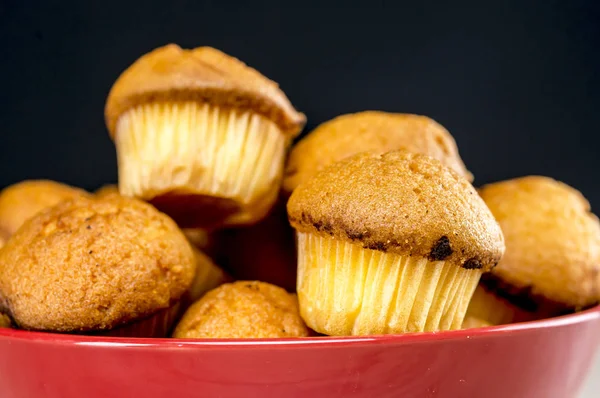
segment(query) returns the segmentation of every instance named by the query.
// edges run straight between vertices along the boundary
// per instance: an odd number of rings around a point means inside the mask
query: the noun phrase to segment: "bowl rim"
[[[600,305],[577,313],[539,320],[505,325],[447,331],[381,335],[332,337],[324,336],[293,338],[233,339],[190,339],[156,338],[113,337],[65,334],[21,330],[6,328],[0,328],[0,340],[35,342],[39,344],[88,346],[118,349],[123,348],[208,348],[261,348],[265,349],[282,348],[295,348],[323,346],[360,346],[378,344],[412,344],[422,342],[440,341],[452,339],[468,339],[486,337],[503,336],[511,334],[529,332],[541,329],[550,329],[596,321],[600,319]]]

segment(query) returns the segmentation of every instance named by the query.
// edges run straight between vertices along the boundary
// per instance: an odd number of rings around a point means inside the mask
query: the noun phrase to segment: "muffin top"
[[[63,201],[72,199],[76,197],[89,195],[86,191],[53,181],[45,180],[27,180],[7,187],[0,192],[0,229],[9,236],[15,233],[24,222],[39,212],[55,205]]]
[[[211,47],[200,47],[190,50],[185,50],[174,44],[170,44],[145,54],[124,71],[114,84],[109,94],[105,109],[105,120],[111,135],[115,134],[117,121],[121,114],[133,107],[152,101],[201,101],[223,106],[229,106],[253,111],[264,116],[277,124],[284,133],[292,137],[299,133],[306,121],[305,116],[295,110],[278,85],[239,60]]]
[[[377,153],[382,153],[402,149],[412,152],[424,154],[440,160],[444,165],[453,169],[472,182],[473,176],[466,168],[460,156],[454,139],[444,127],[428,117],[409,114],[390,113],[377,111],[366,111],[339,116],[322,124],[295,145],[290,154],[283,186],[285,192],[290,193],[301,183],[330,164],[361,152],[371,151]]]
[[[501,230],[491,213],[470,183],[437,160],[424,155],[411,153],[403,150],[380,155],[371,153],[362,153],[333,164],[299,186],[293,193],[288,203],[288,216],[293,227],[300,232],[315,233],[357,243],[365,248],[405,255],[426,257],[433,261],[448,261],[468,269],[490,269],[499,261],[505,248]]]
[[[492,276],[501,280],[500,286],[522,294],[525,290],[529,296],[539,296],[571,307],[580,308],[600,302],[600,224],[597,217],[590,212],[590,205],[580,192],[565,184],[546,177],[530,176],[491,184],[482,187],[480,193],[501,226],[506,242],[506,252],[498,267],[494,269]]]
[[[39,214],[28,221],[11,238],[0,252],[0,310],[9,314],[19,326],[27,329],[57,331],[61,332],[101,330],[109,329],[150,315],[169,306],[180,298],[190,286],[195,274],[195,262],[192,250],[186,239],[171,219],[144,202],[114,195],[103,199],[81,197],[58,205]]]
[[[262,282],[239,281],[223,285],[211,291],[189,308],[176,328],[173,337],[178,338],[262,338],[301,337],[308,336],[308,330],[300,316],[296,296],[288,293],[284,289]]]

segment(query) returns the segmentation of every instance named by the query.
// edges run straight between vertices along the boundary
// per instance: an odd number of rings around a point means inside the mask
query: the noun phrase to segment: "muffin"
[[[244,63],[213,48],[202,46],[189,51],[172,44],[157,49],[141,57],[120,76],[110,91],[105,108],[106,123],[116,145],[119,170],[119,189],[122,195],[138,197],[149,201],[172,217],[184,228],[214,228],[222,226],[252,224],[265,216],[275,201],[281,183],[286,149],[305,124],[305,116],[296,111],[278,85]]]
[[[481,187],[480,194],[500,224],[506,241],[506,253],[499,266],[481,280],[482,288],[490,294],[480,296],[471,306],[481,312],[479,316],[495,324],[494,314],[501,310],[502,303],[509,302],[513,308],[523,310],[517,318],[509,316],[501,319],[502,323],[553,316],[590,307],[600,302],[600,224],[597,217],[591,213],[589,203],[580,192],[565,184],[547,177],[530,176],[491,184]],[[503,300],[493,299],[496,295]]]
[[[290,154],[286,167],[283,189],[289,194],[300,184],[330,164],[358,153],[370,151],[380,153],[403,149],[408,151],[427,155],[437,159],[446,166],[451,168],[471,182],[474,178],[466,168],[458,152],[455,140],[445,128],[435,121],[425,116],[375,111],[366,111],[352,114],[341,115],[320,125],[295,145]]]
[[[218,266],[214,263],[210,257],[200,251],[196,247],[192,246],[196,265],[196,270],[194,279],[187,293],[186,298],[188,303],[192,303],[198,300],[207,292],[217,287],[230,279],[228,275]]]
[[[329,335],[361,335],[460,329],[469,302],[482,273],[492,268],[500,259],[504,250],[502,233],[494,218],[470,183],[440,162],[427,156],[403,151],[394,151],[383,155],[362,153],[333,164],[296,188],[287,205],[290,222],[297,232],[298,246],[298,277],[297,290],[302,318],[312,330]]]
[[[295,296],[276,286],[261,282],[243,281],[239,281],[223,285],[209,292],[205,296],[190,307],[177,326],[172,337],[179,338],[271,338],[304,337],[309,335],[309,331],[299,315],[297,300]]]
[[[196,264],[191,246],[173,221],[150,205],[137,200],[113,195],[102,198],[82,197],[62,203],[37,215],[25,223],[11,238],[0,252],[0,311],[10,315],[17,327],[32,330],[77,333],[103,333],[141,337],[163,337],[170,328],[178,309],[179,300],[190,288],[195,275]]]
[[[51,207],[63,201],[83,196],[84,197],[89,195],[86,191],[53,181],[45,180],[27,180],[7,187],[0,192],[0,229],[4,234],[9,236],[15,233],[25,221],[44,209]]]
[[[255,225],[245,228],[232,229],[221,232],[218,238],[220,242],[218,256],[220,261],[232,274],[236,279],[245,280],[258,280],[282,287],[290,292],[294,292],[296,288],[296,250],[293,231],[288,223],[285,200],[279,199],[273,210],[266,218]]]

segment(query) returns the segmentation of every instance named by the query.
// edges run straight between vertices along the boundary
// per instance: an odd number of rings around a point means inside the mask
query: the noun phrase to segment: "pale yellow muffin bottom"
[[[487,290],[483,286],[478,285],[469,304],[467,311],[467,318],[475,318],[483,321],[491,325],[500,325],[531,320],[535,319],[535,315],[518,307],[506,300]]]
[[[442,261],[430,261],[426,258],[405,256],[368,249],[356,244],[308,233],[298,233],[298,274],[297,289],[301,314],[308,326],[319,333],[336,336],[351,335],[364,335],[460,329],[470,300],[482,273],[481,270],[470,270]]]
[[[127,111],[118,120],[115,137],[119,170],[119,190],[122,195],[149,200],[174,218],[185,227],[211,227],[227,225],[240,225],[252,223],[264,217],[275,202],[281,182],[286,148],[289,142],[276,124],[264,117],[253,112],[220,107],[198,102],[162,102],[142,104]],[[194,207],[192,213],[176,214],[180,208]],[[169,202],[175,202],[164,208]]]

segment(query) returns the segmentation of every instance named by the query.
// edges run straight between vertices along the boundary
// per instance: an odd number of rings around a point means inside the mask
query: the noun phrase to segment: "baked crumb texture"
[[[302,337],[308,336],[309,332],[299,314],[297,298],[283,289],[266,283],[253,281],[239,281],[223,285],[211,291],[189,308],[177,326],[173,335],[176,338],[269,338]]]
[[[287,206],[289,219],[298,236],[298,279],[297,288],[301,312],[309,327],[320,333],[332,335],[357,335],[460,329],[470,299],[482,274],[496,265],[505,250],[501,230],[487,207],[469,182],[433,158],[404,151],[394,151],[386,154],[362,153],[333,164],[294,189]]]
[[[555,316],[570,311],[584,309],[600,302],[600,224],[597,217],[591,212],[590,204],[579,191],[565,184],[547,177],[529,176],[486,185],[480,189],[480,194],[500,224],[506,241],[506,252],[500,263],[485,280],[486,286],[496,294],[527,310],[536,312],[541,317]]]
[[[7,187],[0,192],[0,235],[10,236],[16,232],[21,226],[26,221],[38,213],[61,202],[82,196],[89,196],[89,193],[83,190],[50,180],[27,180]]]
[[[111,89],[105,108],[106,122],[117,149],[119,168],[119,189],[122,195],[143,198],[171,216],[183,227],[212,229],[225,226],[252,224],[264,217],[273,205],[281,184],[285,153],[293,138],[300,132],[306,120],[303,114],[297,112],[277,84],[238,60],[210,47],[185,50],[175,45],[167,45],[142,56],[120,76]]]
[[[303,138],[292,148],[286,167],[283,185],[283,191],[289,195],[300,184],[331,164],[361,152],[370,152],[378,154],[401,149],[433,157],[471,182],[474,177],[466,168],[459,154],[455,140],[443,126],[426,116],[375,111],[364,111],[356,113],[342,115],[321,124]]]
[[[146,319],[177,304],[191,286],[196,270],[196,263],[191,247],[183,234],[172,220],[149,205],[137,200],[114,195],[102,198],[80,198],[60,204],[39,214],[25,223],[0,252],[0,311],[6,311],[20,328],[64,332],[92,332],[103,331]]]

